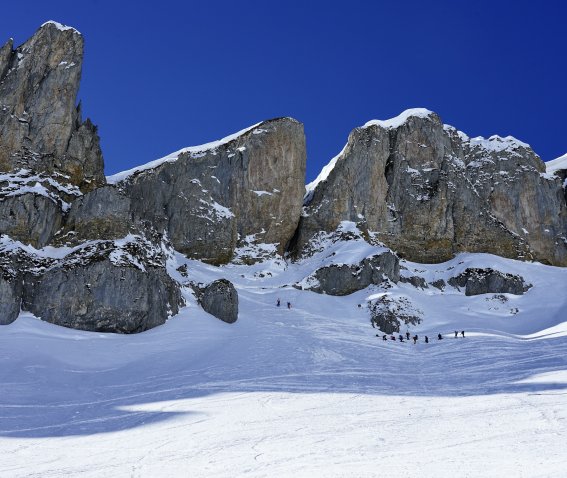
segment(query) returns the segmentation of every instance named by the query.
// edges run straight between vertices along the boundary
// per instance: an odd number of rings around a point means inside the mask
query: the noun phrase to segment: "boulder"
[[[414,287],[423,289],[428,288],[428,285],[424,278],[417,276],[400,276],[400,282],[404,283],[408,283],[412,285]]]
[[[297,286],[315,292],[338,296],[348,295],[354,292],[365,288],[372,284],[378,285],[390,280],[395,283],[400,280],[399,261],[396,255],[390,251],[385,252],[368,257],[356,265],[338,264],[334,264],[317,269],[314,273]]]
[[[401,325],[417,325],[421,323],[423,313],[415,308],[409,299],[405,297],[392,297],[387,294],[382,294],[379,298],[369,301],[368,305],[373,325],[386,334],[399,333]]]
[[[204,310],[224,322],[231,324],[237,321],[238,315],[238,294],[232,283],[225,279],[219,279],[200,289],[198,296],[199,303]]]
[[[519,276],[502,272],[489,268],[467,268],[464,272],[448,280],[449,285],[459,288],[465,288],[465,295],[470,296],[491,293],[501,294],[506,293],[517,295],[522,295],[533,286],[526,284],[523,278]]]
[[[438,279],[436,280],[431,282],[430,285],[442,291],[444,290],[446,286],[446,282],[442,279]]]
[[[138,236],[129,236],[120,241],[97,241],[84,244],[69,254],[40,271],[29,271],[25,274],[22,308],[31,312],[43,320],[59,325],[77,329],[102,332],[129,333],[141,332],[164,323],[169,316],[176,314],[183,302],[178,285],[168,275],[165,269],[165,259],[161,246]]]

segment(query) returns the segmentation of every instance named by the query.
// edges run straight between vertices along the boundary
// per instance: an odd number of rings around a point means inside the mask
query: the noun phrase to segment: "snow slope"
[[[567,152],[566,154],[553,160],[546,162],[546,169],[547,173],[553,173],[559,170],[563,169],[567,169]]]
[[[424,322],[409,332],[432,337],[444,332],[445,340],[414,344],[382,341],[370,325],[365,300],[382,290],[375,286],[345,297],[332,297],[295,289],[290,286],[328,262],[353,263],[379,250],[359,241],[331,244],[311,260],[289,265],[280,259],[249,266],[213,267],[177,255],[169,260],[170,272],[187,262],[191,280],[206,282],[224,276],[235,283],[240,296],[240,317],[234,325],[225,324],[202,311],[188,292],[188,307],[161,327],[133,336],[83,332],[56,327],[24,314],[13,324],[0,328],[0,440],[2,477],[54,476],[125,477],[343,476],[498,477],[565,476],[567,426],[567,269],[513,261],[489,255],[462,254],[446,264],[426,265],[403,262],[404,275],[419,275],[428,281],[455,275],[466,267],[491,267],[521,275],[534,286],[523,296],[506,295],[506,303],[489,295],[467,297],[452,287],[419,289],[403,282],[386,292],[407,297],[424,313]],[[275,307],[276,298],[293,303],[291,309]],[[465,329],[467,338],[453,339],[454,329]]]

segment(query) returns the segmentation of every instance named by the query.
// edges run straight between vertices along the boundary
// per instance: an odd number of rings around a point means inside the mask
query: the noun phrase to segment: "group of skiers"
[[[410,333],[406,332],[404,340],[404,335],[400,334],[396,340],[396,335],[390,335],[389,340],[393,341],[397,341],[401,342],[410,341]],[[417,334],[411,337],[415,345],[419,339]],[[388,340],[388,335],[383,333],[382,338],[383,342]],[[428,336],[424,336],[424,340],[426,344],[429,343],[430,340]],[[437,336],[438,341],[444,339],[440,332]],[[463,338],[465,337],[465,332],[463,329],[460,333]],[[457,338],[459,333],[455,330],[455,338]],[[376,333],[376,337],[380,337],[380,335]]]

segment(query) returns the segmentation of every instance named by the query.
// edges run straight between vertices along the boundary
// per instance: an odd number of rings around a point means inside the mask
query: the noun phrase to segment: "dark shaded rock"
[[[9,171],[23,168],[49,174],[58,173],[66,176],[71,183],[86,191],[105,183],[103,161],[96,129],[89,121],[82,123],[80,107],[76,107],[83,57],[83,37],[75,30],[53,22],[47,22],[26,42],[14,51],[10,41],[0,49],[0,171]]]
[[[399,261],[396,255],[389,251],[366,258],[357,265],[341,265],[335,264],[320,268],[304,281],[305,286],[303,288],[319,293],[341,296],[350,294],[354,292],[365,288],[372,284],[381,284],[386,281],[390,280],[395,283],[400,280],[399,265]]]
[[[483,269],[479,268],[467,268],[464,272],[455,277],[449,279],[449,284],[454,287],[461,288],[465,287],[465,295],[469,296],[490,293],[505,293],[521,295],[532,287],[530,284],[526,284],[523,278],[519,276],[502,272],[488,268]]]
[[[0,198],[0,234],[6,234],[19,241],[40,248],[48,244],[59,229],[62,223],[63,213],[59,205],[48,197],[31,193],[18,196]]]
[[[185,278],[188,277],[188,269],[187,264],[183,264],[176,269],[180,274],[181,276]]]
[[[417,288],[419,288],[423,289],[428,288],[428,286],[426,282],[422,277],[416,276],[410,276],[408,277],[404,276],[400,276],[400,282],[404,283],[408,283]]]
[[[238,294],[232,283],[225,279],[219,279],[200,289],[198,296],[199,303],[205,311],[225,322],[230,324],[236,322],[238,315]]]
[[[414,308],[411,302],[406,297],[399,297],[395,298],[385,294],[377,299],[368,302],[371,317],[371,321],[378,329],[387,334],[398,333],[402,324],[407,326],[420,324],[422,312]]]
[[[42,258],[24,250],[16,243],[6,236],[0,236],[0,325],[8,324],[16,320],[20,312],[23,293],[23,286],[24,276],[27,271],[33,271],[40,274],[45,268],[54,263],[54,259]]]
[[[66,179],[58,175],[51,177],[44,174],[37,174],[27,170],[20,170],[15,172],[0,175],[0,234],[6,234],[19,241],[40,248],[50,243],[55,234],[62,225],[64,213],[69,209],[71,202],[82,194],[78,188],[68,183]]]
[[[4,325],[9,324],[17,318],[20,312],[20,307],[23,287],[22,286],[22,276],[17,276],[11,277],[5,275],[3,270],[0,270],[0,325]]]
[[[183,302],[178,285],[166,274],[164,256],[161,247],[141,238],[132,236],[120,241],[95,242],[85,245],[41,271],[30,271],[25,276],[22,309],[30,311],[43,320],[59,325],[77,329],[104,332],[129,333],[141,332],[164,323],[169,316],[176,314]]]
[[[446,282],[442,279],[438,279],[430,283],[430,285],[442,291],[444,290],[446,286]]]
[[[120,238],[135,230],[135,226],[131,220],[130,215],[131,201],[116,186],[107,185],[86,194],[72,204],[59,238],[61,242],[77,243],[82,240],[95,239],[111,240]]]
[[[20,311],[20,307],[23,288],[23,278],[22,274],[15,263],[11,254],[0,249],[0,325],[5,325],[14,321],[18,316]]]

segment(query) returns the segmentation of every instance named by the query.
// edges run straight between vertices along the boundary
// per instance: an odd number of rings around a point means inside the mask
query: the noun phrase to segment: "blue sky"
[[[98,125],[108,175],[144,163],[181,148],[218,139],[261,120],[289,115],[305,123],[308,149],[308,182],[343,146],[351,129],[371,119],[387,119],[410,107],[425,107],[438,113],[444,121],[472,135],[510,134],[530,144],[545,161],[567,153],[567,2],[561,1],[361,1],[205,1],[115,2],[103,0],[11,2],[1,7],[0,42],[12,37],[20,45],[45,21],[51,19],[76,27],[85,36],[86,48],[80,97],[85,115]]]

